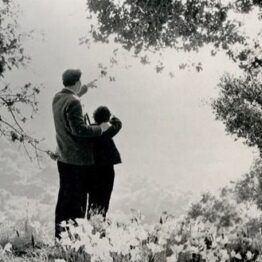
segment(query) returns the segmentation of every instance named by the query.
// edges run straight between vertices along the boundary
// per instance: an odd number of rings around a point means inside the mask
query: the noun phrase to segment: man
[[[60,239],[60,234],[63,230],[59,224],[63,221],[73,220],[76,218],[84,218],[86,211],[88,185],[92,181],[94,174],[94,165],[93,138],[99,136],[110,127],[104,123],[100,125],[87,126],[82,113],[82,108],[78,94],[82,90],[86,91],[90,88],[95,87],[93,82],[87,85],[81,87],[81,74],[80,70],[69,69],[64,72],[62,77],[64,88],[54,96],[52,105],[56,134],[58,159],[57,163],[60,179],[60,186],[55,214],[55,237]]]

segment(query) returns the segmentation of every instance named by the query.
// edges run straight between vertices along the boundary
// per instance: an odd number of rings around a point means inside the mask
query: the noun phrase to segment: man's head
[[[93,115],[94,119],[97,124],[100,124],[104,122],[108,122],[110,119],[111,114],[109,109],[105,106],[99,106],[95,111]]]
[[[62,76],[63,85],[68,88],[72,89],[74,92],[78,93],[80,91],[81,85],[81,80],[80,82],[81,74],[82,74],[80,70],[70,69],[69,69],[65,71]]]

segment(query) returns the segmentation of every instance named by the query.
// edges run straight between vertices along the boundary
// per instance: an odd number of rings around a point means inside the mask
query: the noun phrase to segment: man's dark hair
[[[97,124],[101,124],[103,122],[108,122],[110,118],[111,114],[109,109],[105,106],[99,106],[94,112],[93,116],[95,121]]]
[[[76,82],[80,80],[81,74],[82,74],[80,70],[70,69],[69,69],[65,71],[62,76],[63,84],[65,87],[70,86],[76,85],[75,84]]]

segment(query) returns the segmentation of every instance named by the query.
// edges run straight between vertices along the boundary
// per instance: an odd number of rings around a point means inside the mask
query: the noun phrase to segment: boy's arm
[[[116,117],[112,117],[110,121],[111,126],[110,127],[108,130],[103,133],[103,136],[108,136],[113,137],[121,130],[122,126],[122,122]]]

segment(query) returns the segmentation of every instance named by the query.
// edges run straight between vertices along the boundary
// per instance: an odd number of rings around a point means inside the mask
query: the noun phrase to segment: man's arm
[[[96,83],[97,79],[96,79],[92,81],[87,84],[82,86],[78,94],[76,94],[80,97],[87,93],[88,89],[91,88],[97,88]]]
[[[102,128],[97,125],[89,126],[86,125],[82,112],[82,107],[79,100],[75,99],[77,100],[72,101],[68,107],[66,111],[66,118],[67,118],[70,131],[74,136],[83,137],[96,137],[101,135],[102,133]]]
[[[103,133],[103,136],[108,136],[113,137],[121,130],[122,126],[122,122],[116,117],[112,117],[112,119],[110,121],[111,126]]]

